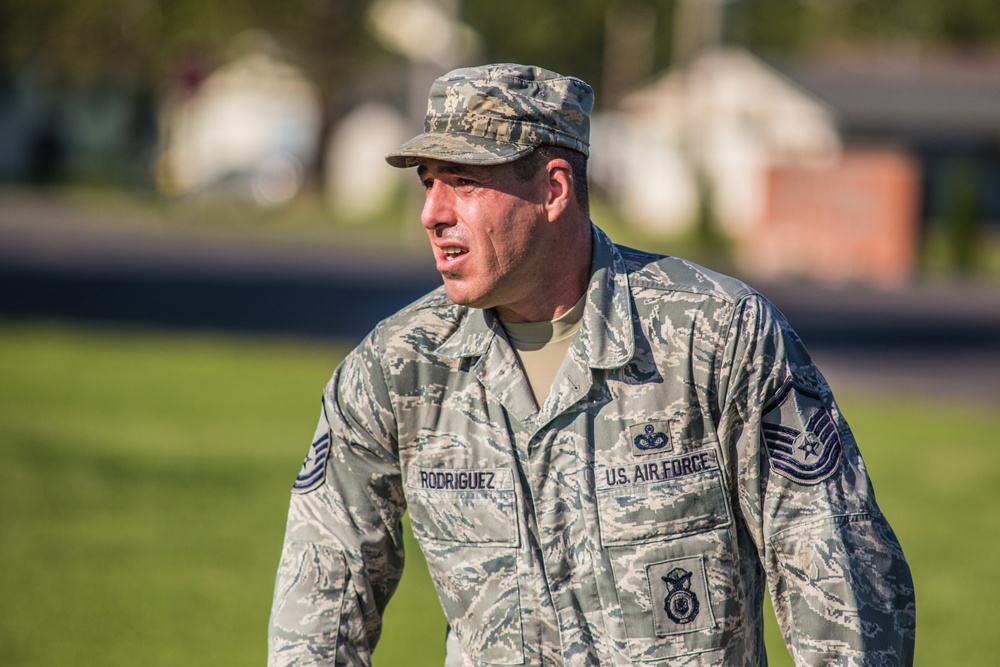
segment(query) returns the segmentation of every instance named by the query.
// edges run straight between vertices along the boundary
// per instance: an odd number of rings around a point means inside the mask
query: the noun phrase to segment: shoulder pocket
[[[336,656],[337,644],[341,637],[342,613],[344,609],[344,593],[348,585],[348,572],[344,556],[341,552],[325,546],[291,540],[284,544],[281,556],[270,621],[269,648],[271,656],[284,655],[304,656],[311,651],[321,651],[324,657],[332,661]]]

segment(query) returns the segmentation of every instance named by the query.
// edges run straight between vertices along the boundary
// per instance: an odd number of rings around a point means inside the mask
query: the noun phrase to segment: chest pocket
[[[518,541],[516,503],[511,470],[502,468],[482,470],[426,468],[412,467],[408,472],[407,489],[411,519],[415,535],[425,540],[483,546],[516,546]]]
[[[704,449],[680,456],[614,467],[602,467],[595,471],[602,546],[630,545],[676,537],[711,529],[729,523],[729,506],[716,454],[713,449]]]
[[[713,589],[713,583],[732,579],[735,575],[729,531],[731,510],[716,450],[707,448],[670,457],[595,469],[595,480],[601,539],[613,572],[615,590],[607,592],[619,601],[633,662],[656,661],[698,653],[703,654],[704,664],[714,664],[708,656],[725,644],[719,621],[728,613],[726,600]]]
[[[410,467],[407,475],[406,492],[413,533],[419,541],[450,625],[464,652],[480,663],[503,665],[523,664],[524,659],[521,614],[517,569],[517,550],[519,545],[518,514],[512,471],[502,468],[477,470]]]

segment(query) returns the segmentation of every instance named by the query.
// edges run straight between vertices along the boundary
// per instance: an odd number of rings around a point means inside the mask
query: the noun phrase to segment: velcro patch
[[[683,633],[713,629],[716,624],[710,601],[703,556],[676,559],[648,565],[646,569],[653,608],[653,616],[656,635],[662,637]]]
[[[660,454],[668,452],[672,449],[669,436],[669,426],[667,421],[654,421],[646,423],[629,426],[629,436],[633,454],[639,455]]]
[[[762,422],[762,434],[771,470],[799,484],[816,484],[831,476],[838,467],[842,452],[842,444],[837,426],[820,395],[795,385],[789,381],[782,388],[771,402],[765,407]]]

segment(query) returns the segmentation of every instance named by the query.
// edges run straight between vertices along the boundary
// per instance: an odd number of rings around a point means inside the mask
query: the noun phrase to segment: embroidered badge
[[[692,573],[679,568],[674,568],[668,575],[661,577],[666,584],[668,593],[664,601],[664,609],[671,621],[682,625],[693,622],[699,613],[700,604],[696,595],[690,590]]]
[[[306,493],[319,487],[325,479],[326,465],[330,450],[330,438],[329,433],[325,433],[312,443],[301,469],[293,486],[293,493]]]
[[[800,484],[815,484],[831,476],[839,465],[842,451],[842,444],[837,426],[820,395],[788,382],[765,408],[762,423],[762,434],[771,469],[777,473]]]
[[[640,455],[665,452],[671,449],[667,422],[658,421],[642,424],[634,425],[629,428],[629,432],[633,454]]]
[[[678,558],[648,565],[646,569],[651,600],[653,621],[656,635],[662,637],[678,634],[709,630],[717,626],[712,610],[704,560],[704,556]]]

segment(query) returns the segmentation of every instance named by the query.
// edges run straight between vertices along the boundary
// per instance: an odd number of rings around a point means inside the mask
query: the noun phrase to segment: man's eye
[[[464,178],[456,178],[454,182],[456,187],[467,187],[476,185],[476,182],[470,179]]]

